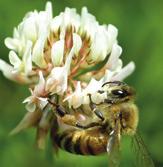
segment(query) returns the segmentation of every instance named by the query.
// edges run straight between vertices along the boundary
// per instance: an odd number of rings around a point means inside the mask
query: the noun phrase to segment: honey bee
[[[58,116],[58,121],[59,126],[56,126],[56,122],[52,125],[51,132],[51,138],[55,146],[56,145],[60,148],[71,153],[83,155],[97,155],[108,152],[109,157],[109,167],[118,167],[120,162],[120,141],[122,135],[128,135],[133,137],[134,145],[140,159],[138,166],[155,167],[143,142],[143,141],[137,132],[138,118],[138,109],[134,102],[135,98],[135,90],[123,82],[117,81],[104,83],[100,91],[98,90],[99,95],[105,93],[106,97],[103,102],[97,104],[93,102],[91,94],[89,96],[90,100],[90,104],[88,108],[91,112],[85,113],[85,106],[81,107],[72,113],[66,113],[62,107],[58,105],[55,105]],[[61,124],[66,126],[61,129]]]

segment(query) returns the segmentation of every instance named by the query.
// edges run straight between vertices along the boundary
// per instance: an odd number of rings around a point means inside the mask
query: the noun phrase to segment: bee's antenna
[[[120,85],[126,85],[126,83],[121,81],[110,81],[105,83],[101,86],[103,87],[108,84],[115,84],[119,86]]]

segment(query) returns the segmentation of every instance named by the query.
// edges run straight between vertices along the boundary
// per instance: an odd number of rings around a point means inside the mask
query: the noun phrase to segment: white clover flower
[[[10,63],[12,64],[14,68],[13,73],[17,73],[21,72],[19,73],[23,72],[26,76],[27,75],[32,71],[32,62],[31,51],[32,43],[29,41],[28,40],[27,44],[24,54],[22,56],[22,61],[14,51],[10,51],[9,56]]]
[[[34,89],[30,90],[32,95],[25,100],[27,103],[27,111],[34,111],[38,107],[43,108],[47,102],[47,98],[52,94],[61,95],[64,103],[68,103],[70,107],[77,108],[84,104],[90,104],[89,94],[91,94],[92,101],[96,103],[101,103],[105,98],[105,94],[100,95],[97,91],[101,88],[102,84],[109,81],[122,80],[132,73],[135,67],[133,61],[124,67],[120,56],[122,52],[122,49],[119,45],[117,40],[118,32],[117,28],[113,24],[105,25],[100,25],[99,23],[93,15],[89,13],[86,7],[82,7],[81,15],[76,12],[76,9],[67,8],[57,16],[53,17],[52,14],[52,4],[47,1],[45,11],[37,12],[39,11],[28,12],[16,29],[14,27],[13,37],[9,37],[5,39],[5,45],[10,49],[9,56],[10,65],[2,60],[0,58],[0,69],[7,78],[18,82],[24,84],[34,85]]]
[[[111,33],[114,32],[114,30],[112,30],[110,34],[107,30],[105,26],[99,26],[95,33],[93,38],[91,47],[91,51],[90,55],[93,60],[96,61],[101,61],[105,59],[105,58],[110,52],[114,43],[116,43],[116,37],[115,33]],[[108,26],[111,27],[110,29],[115,29],[115,30],[117,29],[113,26]]]
[[[45,83],[45,81],[42,73],[40,70],[39,75],[39,82],[34,88],[34,90],[30,89],[31,93],[31,96],[27,97],[23,102],[23,103],[27,103],[26,106],[27,111],[32,112],[34,112],[38,106],[41,109],[43,109],[46,105],[48,103],[48,99],[46,98]]]
[[[52,62],[54,66],[58,66],[62,64],[64,53],[64,40],[62,39],[58,41],[57,41],[52,45],[51,56]]]
[[[14,80],[21,83],[28,83],[35,82],[32,77],[35,73],[37,76],[34,78],[38,78],[38,75],[36,68],[40,67],[44,68],[48,65],[47,64],[44,59],[44,46],[49,32],[50,26],[50,22],[52,18],[52,13],[51,4],[49,1],[46,6],[46,10],[41,12],[33,11],[35,12],[30,12],[24,17],[23,21],[19,24],[17,28],[14,28],[13,38],[9,38],[9,37],[5,39],[5,44],[8,48],[12,50],[9,54],[10,63],[13,65],[13,69],[9,70],[8,68],[1,68],[2,73],[8,73],[7,77],[12,80]],[[37,65],[38,66],[32,66],[32,61]],[[4,64],[2,59],[0,63],[0,65]],[[15,72],[17,73],[15,76]]]
[[[91,97],[92,102],[97,103],[99,103],[103,101],[102,97],[101,97],[97,95],[97,91],[100,90],[101,87],[103,83],[100,81],[98,81],[93,78],[91,80],[85,89],[83,89],[84,97],[84,104],[89,104],[90,102],[90,98]],[[90,96],[89,98],[89,94]]]
[[[52,94],[56,93],[60,95],[62,95],[67,89],[67,84],[68,76],[70,69],[71,61],[74,54],[74,48],[72,48],[69,54],[66,59],[65,65],[62,67],[54,67],[51,72],[47,79],[46,86],[46,91],[47,91]]]
[[[120,70],[122,67],[122,60],[119,58],[122,52],[122,48],[117,44],[115,43],[113,46],[112,51],[110,55],[107,63],[106,64],[106,68],[107,68],[112,71],[113,71],[119,68]]]
[[[84,97],[83,94],[81,87],[80,81],[77,82],[76,90],[70,95],[64,99],[64,101],[68,101],[71,108],[72,105],[74,109],[79,107],[79,105],[80,107],[82,103],[83,104]]]

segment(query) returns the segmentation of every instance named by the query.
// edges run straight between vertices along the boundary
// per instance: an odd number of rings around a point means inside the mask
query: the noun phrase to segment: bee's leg
[[[93,122],[89,124],[85,125],[81,125],[81,124],[77,122],[76,125],[76,127],[83,129],[86,129],[98,126],[101,126],[101,124],[97,122]]]
[[[95,104],[91,103],[90,106],[92,110],[98,118],[100,118],[103,122],[105,118],[104,117],[101,111],[98,109],[97,108]]]
[[[68,125],[76,127],[82,129],[87,129],[93,127],[100,126],[103,125],[99,122],[92,122],[86,125],[83,125],[78,122],[76,117],[74,115],[66,114],[62,117],[60,117],[60,120],[64,123]]]
[[[60,118],[60,119],[63,123],[68,125],[76,127],[77,121],[75,116],[73,115],[67,114]]]
[[[63,117],[67,114],[63,107],[59,105],[56,106],[56,111],[59,116],[62,117]]]
[[[104,121],[105,118],[104,117],[101,111],[98,109],[97,108],[96,104],[92,102],[91,95],[89,94],[90,103],[90,107],[91,109],[95,114],[95,115],[103,121]]]
[[[75,116],[75,115],[68,114],[61,105],[59,105],[53,102],[49,101],[49,103],[55,107],[56,111],[56,112],[60,118],[61,121],[66,124],[72,126],[77,127],[82,129],[86,129],[97,126],[101,126],[101,123],[97,122],[92,122],[86,125],[82,125],[78,122],[76,117]],[[99,113],[98,110],[94,109],[95,114],[101,119],[103,120],[102,114],[99,110]]]
[[[60,120],[64,123],[68,125],[76,127],[82,129],[86,129],[97,126],[101,126],[101,123],[99,122],[92,122],[86,125],[83,125],[78,122],[76,117],[74,115],[66,114],[65,114],[61,116],[61,114],[58,116],[60,116]],[[63,113],[62,111],[61,113]]]
[[[92,122],[86,125],[82,125],[78,122],[76,117],[74,116],[76,115],[71,115],[66,113],[60,105],[57,109],[56,107],[57,112],[60,117],[60,120],[64,123],[68,125],[76,127],[82,129],[87,129],[93,127],[102,125],[98,122]]]
[[[57,113],[60,117],[62,117],[66,114],[67,114],[63,107],[60,105],[59,105],[56,103],[49,100],[48,102],[54,107],[55,107],[55,109]]]
[[[49,99],[49,103],[55,107],[56,114],[59,116],[61,122],[63,122],[65,124],[76,127],[77,121],[76,122],[76,117],[74,115],[68,114],[62,106],[53,102],[52,103]]]

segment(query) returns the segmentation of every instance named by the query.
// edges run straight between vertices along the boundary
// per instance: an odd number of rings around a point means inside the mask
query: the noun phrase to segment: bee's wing
[[[120,161],[120,125],[118,121],[115,127],[111,133],[110,134],[107,146],[107,150],[109,161],[109,167],[119,167]]]
[[[136,154],[136,166],[139,167],[153,167],[155,166],[149,152],[148,151],[141,136],[137,133],[136,133],[133,138],[133,147],[134,151]]]

